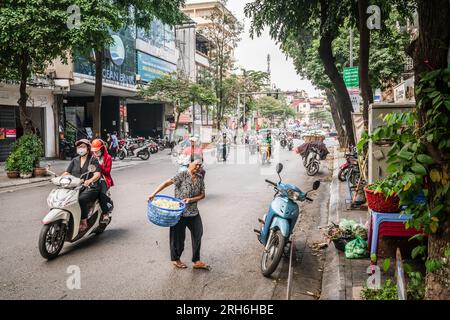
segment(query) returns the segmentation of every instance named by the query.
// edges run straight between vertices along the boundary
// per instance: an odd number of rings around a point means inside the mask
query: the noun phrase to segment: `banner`
[[[138,51],[137,54],[137,73],[141,76],[141,80],[145,82],[149,82],[156,78],[158,78],[170,73],[175,72],[177,67],[176,65],[163,60],[151,55]]]

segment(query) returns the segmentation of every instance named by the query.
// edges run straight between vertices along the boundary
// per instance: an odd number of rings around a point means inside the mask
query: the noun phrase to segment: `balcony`
[[[199,64],[205,66],[205,67],[209,67],[209,60],[207,56],[202,53],[198,51],[196,51],[195,56],[195,60],[196,64]]]

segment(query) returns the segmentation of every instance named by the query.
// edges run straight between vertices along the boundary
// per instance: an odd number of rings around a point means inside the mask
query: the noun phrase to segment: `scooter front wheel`
[[[264,277],[268,277],[275,271],[281,259],[286,241],[286,239],[279,230],[273,232],[268,240],[269,242],[268,249],[263,251],[261,262],[261,271]]]
[[[124,160],[126,156],[124,151],[122,150],[121,150],[118,155],[118,156],[120,160]]]
[[[338,174],[338,178],[341,182],[345,182],[347,179],[347,175],[349,171],[349,168],[347,167],[343,169],[340,169],[340,170]]]
[[[313,176],[318,173],[320,166],[318,161],[313,161],[307,168],[307,173],[309,176]]]
[[[41,230],[39,238],[39,250],[42,257],[49,260],[56,258],[63,247],[66,235],[67,230],[65,225],[61,219],[52,223],[44,225]]]

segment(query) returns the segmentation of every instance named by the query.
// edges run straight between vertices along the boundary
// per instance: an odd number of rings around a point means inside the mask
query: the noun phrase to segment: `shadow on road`
[[[76,252],[81,249],[86,249],[97,244],[97,243],[101,244],[103,242],[107,242],[110,240],[117,240],[124,237],[130,230],[124,229],[107,229],[101,234],[97,235],[93,234],[86,239],[77,243],[71,244],[64,244],[67,245],[59,255],[60,257],[64,256],[69,255]]]

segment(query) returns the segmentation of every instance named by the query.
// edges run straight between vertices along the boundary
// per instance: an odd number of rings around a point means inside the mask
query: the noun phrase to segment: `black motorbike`
[[[75,144],[71,143],[64,139],[61,139],[59,145],[60,159],[66,160],[69,159],[71,160],[72,159],[76,156],[77,156]]]

